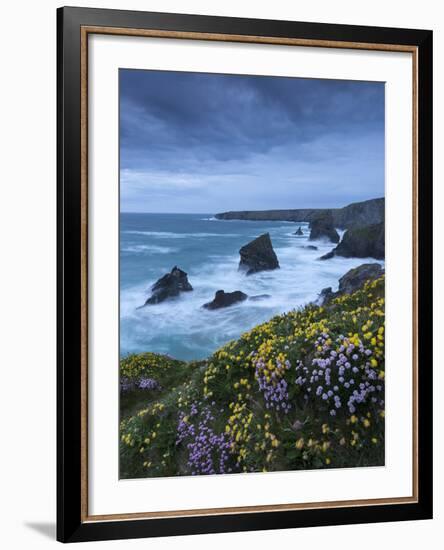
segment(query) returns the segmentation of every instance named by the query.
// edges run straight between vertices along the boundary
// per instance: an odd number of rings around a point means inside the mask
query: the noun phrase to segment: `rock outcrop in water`
[[[192,291],[193,289],[188,280],[187,273],[175,266],[171,272],[158,279],[155,284],[151,288],[152,293],[151,297],[146,300],[145,305],[151,305],[160,303],[166,300],[177,296],[182,292]]]
[[[378,259],[384,259],[385,255],[385,232],[384,223],[369,225],[362,227],[355,228],[347,230],[339,244],[331,251],[320,258],[322,260],[326,260],[335,256],[348,257],[357,257],[361,258],[372,257]]]
[[[377,279],[384,274],[384,270],[379,263],[367,263],[359,266],[348,271],[344,276],[339,279],[339,288],[337,292],[333,292],[331,286],[322,290],[317,301],[318,305],[323,305],[340,296],[346,294],[351,294],[363,287],[366,281]]]
[[[212,310],[228,307],[242,301],[246,300],[248,296],[244,293],[240,291],[228,292],[223,291],[225,290],[218,290],[215,295],[214,299],[210,302],[203,305],[203,307],[207,309]]]
[[[333,216],[330,210],[323,213],[316,215],[310,223],[310,233],[309,240],[327,240],[333,243],[338,243],[340,239],[339,235],[336,230],[334,226]]]
[[[240,257],[239,270],[244,271],[249,275],[266,270],[273,270],[279,268],[279,263],[273,248],[269,233],[266,233],[261,235],[240,249]]]
[[[304,234],[300,226],[299,226],[298,230],[294,233],[294,235],[299,236],[303,236]]]
[[[331,212],[333,219],[333,224],[335,228],[347,229],[372,224],[376,224],[384,222],[385,218],[385,202],[384,198],[378,198],[361,202],[353,203],[342,208],[332,209],[298,209],[276,210],[252,211],[233,211],[216,214],[216,219],[227,220],[245,220],[270,221],[310,222],[318,215],[327,212]]]

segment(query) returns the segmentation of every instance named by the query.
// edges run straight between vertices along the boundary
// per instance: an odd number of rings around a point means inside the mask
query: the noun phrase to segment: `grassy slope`
[[[122,478],[218,473],[380,465],[384,463],[384,277],[375,281],[370,281],[360,291],[336,299],[326,307],[310,306],[277,316],[222,347],[206,361],[187,363],[151,353],[129,356],[121,361],[121,377],[131,384],[147,378],[155,380],[159,387],[152,390],[130,390],[121,395],[121,474]]]

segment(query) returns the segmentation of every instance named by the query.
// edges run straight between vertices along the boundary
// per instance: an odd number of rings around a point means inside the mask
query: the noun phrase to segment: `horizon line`
[[[366,199],[347,203],[343,206],[329,207],[310,207],[288,208],[277,208],[255,209],[245,209],[229,210],[214,212],[189,212],[177,211],[173,212],[169,211],[156,212],[142,211],[119,211],[119,214],[170,214],[211,215],[216,216],[214,215],[230,212],[256,212],[279,211],[302,210],[326,210],[341,209],[353,204],[357,204],[380,199],[385,199],[385,195],[383,196],[375,197],[370,199]]]

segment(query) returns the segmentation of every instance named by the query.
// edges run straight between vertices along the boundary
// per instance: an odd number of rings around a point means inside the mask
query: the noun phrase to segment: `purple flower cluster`
[[[158,383],[155,379],[149,378],[141,378],[138,383],[138,388],[144,390],[154,390],[159,388],[159,384]]]
[[[342,335],[336,339],[336,349],[332,349],[328,333],[322,333],[315,342],[314,347],[315,351],[311,367],[307,368],[301,362],[296,365],[297,377],[295,381],[304,392],[304,398],[319,400],[328,408],[331,416],[336,416],[337,412],[346,406],[352,415],[356,410],[356,405],[370,401],[381,406],[385,403],[381,398],[381,393],[384,385],[376,383],[378,376],[368,359],[372,352],[360,342],[357,346]]]
[[[288,402],[289,398],[288,391],[288,384],[284,376],[286,370],[290,369],[291,365],[289,361],[281,362],[277,359],[275,368],[269,372],[264,361],[261,359],[255,360],[255,377],[264,396],[266,407],[268,409],[274,409],[277,411],[283,411],[286,415],[291,408],[291,404]]]
[[[149,378],[141,378],[136,382],[128,378],[122,378],[120,381],[120,389],[122,393],[127,393],[135,391],[136,389],[147,390],[155,390],[160,388],[159,384],[155,379]]]
[[[204,407],[201,402],[192,404],[188,415],[181,411],[179,415],[179,420],[177,428],[177,432],[176,445],[188,441],[186,445],[188,452],[188,459],[187,464],[191,471],[192,475],[205,474],[221,474],[233,472],[231,467],[229,467],[230,453],[232,442],[231,438],[225,433],[216,434],[210,425],[214,422],[215,418],[209,405],[204,405]]]
[[[120,381],[120,391],[123,393],[128,393],[134,390],[136,386],[134,382],[127,378],[122,378]]]

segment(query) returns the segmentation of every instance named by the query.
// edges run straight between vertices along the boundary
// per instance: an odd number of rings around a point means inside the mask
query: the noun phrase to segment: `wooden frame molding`
[[[279,39],[268,37],[183,32],[84,26],[81,31],[82,78],[81,82],[82,98],[82,220],[82,265],[84,269],[82,273],[82,333],[84,337],[82,348],[82,479],[82,515],[83,521],[129,520],[143,518],[178,517],[238,513],[243,513],[342,507],[353,506],[365,506],[385,504],[404,504],[417,502],[418,488],[417,419],[417,386],[418,382],[416,301],[418,296],[414,293],[413,299],[413,416],[412,479],[413,493],[411,497],[397,497],[382,499],[370,499],[292,504],[186,510],[151,512],[132,514],[88,515],[88,452],[87,445],[88,415],[87,392],[88,379],[87,338],[88,331],[87,292],[87,230],[88,208],[87,204],[88,188],[88,116],[87,112],[88,78],[88,37],[92,34],[180,39],[285,45],[292,46],[334,48],[365,50],[406,52],[412,54],[413,112],[412,130],[413,136],[413,179],[412,183],[413,197],[413,285],[417,278],[417,226],[416,222],[417,212],[417,77],[417,47],[412,46],[294,39]]]

